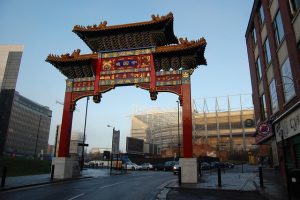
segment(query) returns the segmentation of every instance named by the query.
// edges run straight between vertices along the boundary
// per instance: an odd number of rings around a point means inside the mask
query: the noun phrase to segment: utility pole
[[[36,159],[37,155],[36,156],[37,152],[37,148],[39,136],[40,126],[41,121],[42,117],[40,114],[39,119],[38,128],[37,133],[35,147],[34,155],[34,159]]]
[[[83,169],[84,163],[84,147],[88,145],[85,144],[85,139],[86,127],[87,115],[88,105],[89,97],[87,97],[86,108],[85,116],[84,131],[82,144],[82,148],[81,163],[81,170]]]
[[[179,133],[180,127],[179,126],[180,124],[179,123],[180,122],[179,119],[180,114],[179,116],[180,112],[179,114],[179,108],[180,104],[179,100],[176,101],[178,106],[178,156],[180,159],[181,155],[181,151],[180,153],[181,148],[180,137],[180,131]]]

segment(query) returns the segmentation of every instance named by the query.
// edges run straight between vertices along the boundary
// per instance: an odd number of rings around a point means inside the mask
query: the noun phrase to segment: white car
[[[140,170],[143,168],[141,166],[134,163],[127,163],[126,165],[126,169],[131,170]]]
[[[143,163],[141,166],[143,170],[152,170],[153,169],[153,165],[149,163]]]

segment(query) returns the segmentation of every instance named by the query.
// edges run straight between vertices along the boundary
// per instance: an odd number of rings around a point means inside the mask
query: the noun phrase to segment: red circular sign
[[[261,123],[258,128],[258,132],[261,134],[269,134],[271,130],[270,125],[270,124],[265,123]]]

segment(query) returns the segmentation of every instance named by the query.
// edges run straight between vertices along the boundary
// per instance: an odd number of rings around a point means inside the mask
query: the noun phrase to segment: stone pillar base
[[[54,165],[54,174],[53,178],[56,179],[65,179],[79,177],[80,175],[80,168],[79,164],[78,159],[77,159],[70,157],[54,157],[52,160],[52,165]]]
[[[181,168],[181,182],[184,183],[198,183],[198,165],[197,158],[180,158],[179,160],[179,164]]]

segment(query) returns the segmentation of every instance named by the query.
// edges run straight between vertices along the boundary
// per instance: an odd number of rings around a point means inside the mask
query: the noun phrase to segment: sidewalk
[[[164,199],[183,199],[189,197],[189,199],[206,199],[204,198],[226,199],[230,197],[230,199],[253,199],[286,200],[288,199],[287,191],[281,179],[280,174],[273,169],[263,169],[264,181],[264,188],[260,189],[258,173],[254,170],[251,172],[242,173],[240,172],[227,170],[224,174],[224,172],[221,173],[222,181],[221,187],[218,187],[218,178],[216,172],[205,172],[200,179],[199,184],[183,184],[179,186],[177,181],[174,182],[168,185],[169,191]]]
[[[275,171],[274,169],[265,169],[263,170],[264,178],[264,187],[261,191],[260,189],[261,194],[265,196],[269,199],[280,200],[286,200],[288,199],[288,195],[287,190],[284,184],[284,180],[280,174],[279,171]]]
[[[5,186],[4,188],[0,188],[0,192],[2,190],[6,190],[16,188],[29,186],[36,185],[46,184],[48,183],[59,182],[59,180],[57,180],[51,181],[50,176],[50,174],[41,174],[39,175],[20,176],[12,177],[6,177]],[[95,169],[85,169],[87,170],[83,170],[81,176],[77,178],[79,178],[79,179],[83,178],[96,177],[102,177],[109,176],[109,170],[107,169],[103,169],[99,170]]]
[[[259,179],[256,174],[257,173],[233,173],[229,172],[221,173],[221,187],[218,187],[218,178],[217,173],[213,172],[212,174],[208,173],[203,175],[200,179],[199,183],[197,184],[182,184],[180,187],[177,182],[172,184],[172,185],[167,186],[173,189],[205,189],[224,190],[245,191],[256,191],[259,186]]]

